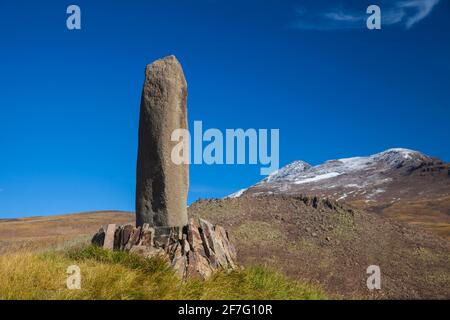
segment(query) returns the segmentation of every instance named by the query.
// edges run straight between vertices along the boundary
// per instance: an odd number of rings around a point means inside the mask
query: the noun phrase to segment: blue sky
[[[450,4],[443,0],[355,1],[287,1],[267,0],[215,1],[211,0],[149,1],[22,1],[0,0],[0,218],[109,209],[134,210],[135,175],[139,105],[145,65],[162,56],[175,54],[183,65],[189,88],[188,106],[190,124],[201,119],[205,128],[280,128],[280,165],[299,159],[315,164],[334,158],[371,154],[393,147],[411,148],[450,161]],[[191,186],[189,201],[210,197],[221,197],[260,180],[259,166],[196,166],[191,166]],[[366,9],[371,4],[381,5],[382,30],[370,31],[365,27]],[[66,7],[71,4],[79,5],[82,12],[82,30],[70,31],[66,28]]]

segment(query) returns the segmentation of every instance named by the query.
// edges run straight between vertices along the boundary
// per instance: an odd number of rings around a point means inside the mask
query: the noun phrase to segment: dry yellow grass
[[[89,246],[81,249],[74,249],[64,252],[50,252],[38,254],[29,252],[22,252],[0,256],[0,299],[322,299],[326,298],[322,291],[315,287],[290,280],[278,273],[261,267],[253,267],[229,273],[222,272],[217,274],[208,281],[192,280],[182,283],[163,261],[152,259],[145,259],[122,252],[112,252]],[[78,265],[81,271],[81,290],[70,290],[66,288],[67,268],[71,265]]]
[[[321,299],[326,297],[322,291],[313,286],[293,281],[276,272],[260,267],[252,267],[232,273],[217,273],[212,279],[205,281],[192,280],[184,283],[178,279],[167,265],[156,260],[148,260],[121,252],[111,252],[87,245],[92,236],[101,225],[112,223],[122,224],[132,222],[134,217],[131,213],[106,211],[77,214],[19,219],[0,222],[0,299]],[[81,270],[81,290],[69,290],[66,285],[67,269],[71,265],[78,265]]]
[[[152,259],[147,259],[121,252],[112,252],[89,246],[81,249],[74,249],[64,252],[50,252],[39,254],[24,251],[0,256],[0,299],[122,299],[274,299],[322,299],[327,298],[321,290],[312,286],[287,279],[279,273],[260,267],[253,267],[229,273],[220,272],[207,281],[195,280],[181,282],[163,261]],[[81,271],[81,290],[67,290],[66,281],[68,276],[66,272],[69,265],[77,265]]]
[[[376,203],[372,206],[360,200],[358,201],[352,201],[351,204],[358,208],[363,208],[367,210],[381,213],[384,216],[413,225],[418,226],[428,231],[450,240],[450,196],[445,196],[440,198],[421,200],[405,200],[392,203],[384,203],[380,202]]]
[[[388,217],[414,225],[422,227],[424,229],[439,235],[450,240],[450,217],[448,208],[450,208],[450,197],[445,197],[441,198],[437,198],[432,200],[427,200],[405,201],[396,203],[384,210],[383,213]]]

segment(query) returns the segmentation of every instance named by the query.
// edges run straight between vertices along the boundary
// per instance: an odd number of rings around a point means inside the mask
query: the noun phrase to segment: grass
[[[311,285],[291,280],[277,272],[263,267],[257,266],[230,272],[218,272],[208,280],[190,280],[183,282],[178,279],[165,261],[158,259],[147,259],[123,252],[111,252],[92,246],[84,246],[78,248],[66,250],[62,252],[52,251],[42,253],[22,252],[0,256],[0,299],[190,299],[194,300],[201,299],[323,299],[327,298],[321,289]],[[71,265],[78,265],[81,271],[81,290],[70,290],[66,288],[67,268]]]
[[[354,239],[357,235],[357,224],[355,223],[355,219],[354,215],[353,215],[348,212],[342,212],[334,216],[334,224],[333,222],[334,228],[330,233],[332,238],[335,238],[343,240],[349,240]]]
[[[262,243],[266,242],[273,243],[278,242],[283,240],[283,233],[279,230],[275,228],[270,224],[265,222],[252,220],[241,224],[237,229],[235,233],[237,238],[241,239],[244,241],[253,241]]]
[[[450,206],[450,197],[449,195],[432,199],[418,200],[413,200],[409,199],[404,201],[399,201],[392,204],[386,202],[386,206],[382,210],[383,215],[412,225],[416,225],[422,228],[432,232],[450,240],[450,218],[448,214],[448,209]],[[360,207],[365,207],[366,203],[355,201],[354,204]],[[376,207],[372,207],[372,209],[376,209],[382,204],[378,202]]]

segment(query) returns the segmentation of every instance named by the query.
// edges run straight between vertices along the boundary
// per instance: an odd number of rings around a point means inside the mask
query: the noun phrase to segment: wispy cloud
[[[361,19],[361,17],[341,12],[329,12],[324,15],[324,16],[329,19],[337,21],[348,21],[353,22],[360,21]]]
[[[366,20],[368,16],[364,10],[347,7],[340,6],[325,10],[314,10],[303,7],[295,9],[298,19],[294,24],[294,28],[310,30],[328,30],[351,29],[366,28]],[[383,2],[380,4],[381,12],[382,26],[401,25],[408,29],[412,28],[416,24],[424,19],[431,13],[433,9],[441,0],[400,0],[396,1]]]
[[[406,18],[406,27],[411,28],[415,24],[428,16],[436,5],[441,1],[439,0],[410,0],[399,3],[399,9],[406,10],[412,8],[416,13]]]

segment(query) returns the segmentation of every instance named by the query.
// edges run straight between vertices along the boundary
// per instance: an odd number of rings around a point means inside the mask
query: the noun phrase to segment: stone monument
[[[237,268],[236,262],[236,251],[225,229],[202,219],[187,218],[187,196],[189,180],[189,171],[188,164],[176,164],[172,162],[171,152],[176,142],[171,141],[172,131],[178,129],[187,129],[187,84],[180,64],[174,56],[168,56],[147,66],[141,100],[137,170],[136,201],[136,227],[130,224],[121,226],[110,224],[101,228],[92,239],[92,243],[105,249],[126,251],[148,258],[158,256],[168,261],[181,278],[198,277],[206,280],[217,269],[228,270]]]
[[[188,164],[174,164],[171,159],[171,151],[176,143],[171,141],[171,133],[177,129],[187,129],[187,85],[181,65],[174,56],[169,56],[154,62],[146,67],[145,80],[142,92],[140,111],[139,134],[136,191],[136,226],[142,226],[146,223],[153,227],[181,227],[187,225],[187,196],[189,181],[189,169]]]

